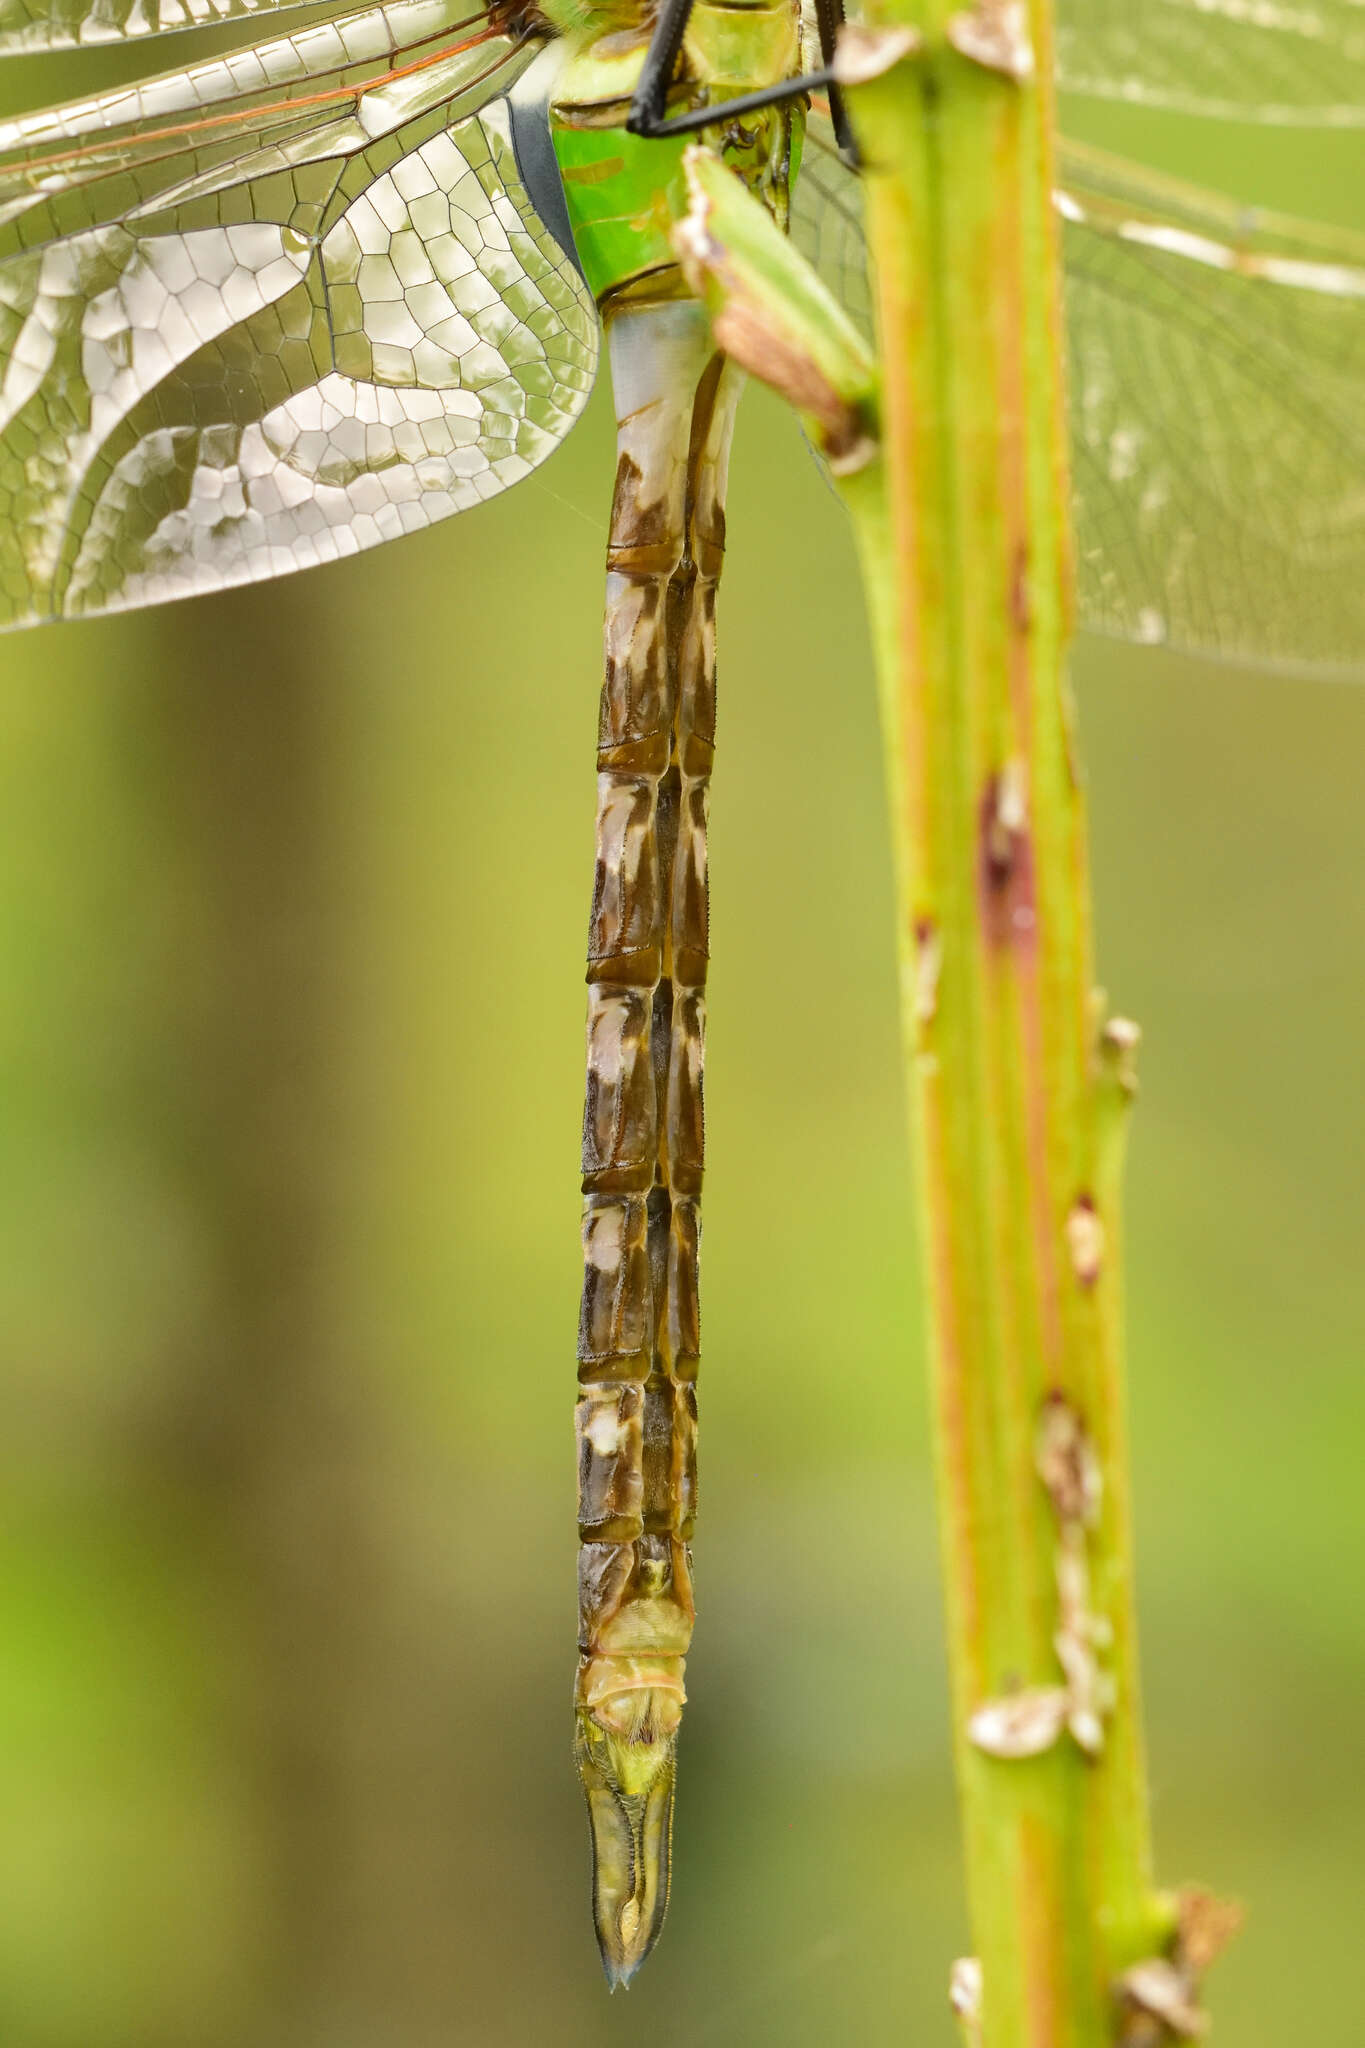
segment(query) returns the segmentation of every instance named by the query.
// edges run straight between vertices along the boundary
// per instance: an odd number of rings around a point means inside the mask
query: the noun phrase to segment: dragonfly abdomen
[[[667,1901],[676,1744],[694,1615],[689,1546],[696,1506],[696,1379],[699,1357],[698,1269],[704,1130],[702,1094],[708,937],[706,816],[714,737],[714,599],[723,539],[720,503],[738,377],[716,358],[700,308],[678,302],[624,308],[610,319],[620,452],[608,558],[605,673],[599,721],[596,873],[589,933],[587,1070],[583,1140],[584,1274],[579,1340],[580,1654],[577,1693],[578,1757],[593,1826],[595,1921],[609,1981],[626,1982],[658,1935]]]

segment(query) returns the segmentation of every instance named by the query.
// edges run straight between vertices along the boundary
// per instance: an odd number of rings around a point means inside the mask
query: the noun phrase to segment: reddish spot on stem
[[[1016,785],[1007,774],[992,774],[983,793],[979,814],[979,857],[978,875],[983,927],[988,944],[995,948],[1013,947],[1032,952],[1036,942],[1035,861],[1026,814]]]
[[[1016,549],[1010,588],[1010,611],[1013,624],[1021,634],[1026,634],[1031,626],[1032,614],[1027,545],[1021,542]]]

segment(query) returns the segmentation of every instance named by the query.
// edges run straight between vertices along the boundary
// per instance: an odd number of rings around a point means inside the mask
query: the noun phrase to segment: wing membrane
[[[113,610],[278,574],[355,551],[474,505],[525,475],[559,443],[586,401],[596,361],[596,315],[580,279],[536,218],[517,171],[502,92],[533,53],[497,37],[469,50],[432,45],[395,60],[392,34],[431,22],[424,0],[329,25],[251,52],[255,97],[232,97],[225,74],[236,58],[12,126],[0,142],[22,153],[0,164],[0,622]],[[220,124],[179,119],[183,109],[223,106]],[[359,75],[336,59],[341,55],[362,52]]]
[[[0,0],[0,57],[28,52],[90,46],[244,19],[267,20],[309,4],[311,0]]]
[[[1179,111],[1263,123],[1365,126],[1365,4],[1360,0],[1059,0],[1056,33],[1057,74],[1062,89]]]
[[[490,33],[485,16],[473,17],[459,0],[389,0],[165,74],[0,123],[0,198],[7,210],[26,194],[46,199],[59,190],[81,187],[104,165],[135,180],[145,168],[168,162],[175,175],[276,130],[297,126],[319,133],[319,109],[352,116],[363,141],[447,97],[472,106],[500,91],[531,58],[531,47]],[[135,200],[146,196],[141,186],[131,185]],[[488,76],[498,81],[482,91]]]
[[[0,57],[20,53],[98,45],[240,20],[264,22],[314,3],[314,0],[0,0]],[[344,0],[337,0],[336,12],[342,11]]]
[[[1361,668],[1365,661],[1365,243],[1260,214],[1067,145],[1060,165],[1079,614],[1087,630],[1265,665]],[[793,208],[793,230],[854,316],[870,324],[858,190],[813,125]]]
[[[1064,152],[1062,200],[1079,587],[1082,615],[1089,628],[1268,664],[1361,665],[1365,653],[1365,244],[1262,216],[1071,149]]]

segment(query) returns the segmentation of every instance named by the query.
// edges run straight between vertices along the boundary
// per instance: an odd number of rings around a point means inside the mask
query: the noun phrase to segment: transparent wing
[[[1179,111],[1255,122],[1365,126],[1365,4],[1360,0],[1192,0],[1059,0],[1056,29],[1057,76],[1062,89]]]
[[[1063,150],[1063,231],[1079,613],[1088,630],[1269,666],[1365,668],[1365,246],[1347,237],[1260,215],[1069,145]],[[869,322],[858,189],[814,124],[793,207],[793,231],[856,318]]]
[[[312,0],[0,0],[0,57],[24,52],[88,46],[248,18],[266,20],[308,4]],[[343,11],[342,0],[338,0],[335,12]]]
[[[129,85],[0,122],[0,220],[10,220],[28,204],[48,208],[44,231],[51,236],[176,198],[196,173],[217,173],[218,186],[245,185],[261,173],[267,143],[279,143],[278,163],[316,159],[338,149],[347,154],[421,113],[457,100],[463,112],[497,96],[531,60],[532,47],[492,32],[486,14],[471,17],[459,0],[390,0]]]
[[[1263,216],[1069,148],[1062,163],[1065,278],[1080,608],[1088,628],[1271,665],[1365,665],[1365,244]]]
[[[596,364],[597,316],[584,286],[533,212],[515,163],[503,91],[534,53],[486,33],[475,48],[436,34],[433,0],[399,1],[186,72],[0,128],[0,624],[81,615],[165,600],[329,561],[471,507],[523,477],[561,441],[586,401]]]
[[[872,310],[869,290],[861,181],[841,159],[825,101],[818,95],[812,99],[805,130],[802,160],[790,201],[790,234],[836,297],[869,337],[872,330]]]

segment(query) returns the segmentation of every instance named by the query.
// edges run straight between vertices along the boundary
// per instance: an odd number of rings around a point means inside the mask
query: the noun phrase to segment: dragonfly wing
[[[1080,613],[1089,629],[1267,665],[1360,666],[1365,651],[1365,243],[1265,216],[1068,146],[1062,159],[1065,278]]]
[[[1259,214],[1070,145],[1063,145],[1063,226],[1079,614],[1086,630],[1267,666],[1359,668],[1365,655],[1365,246],[1352,238]],[[850,312],[871,331],[860,192],[815,121],[793,201],[792,232]]]
[[[116,212],[118,188],[98,181],[126,175],[125,203],[144,202],[196,167],[220,161],[250,176],[252,145],[281,132],[325,133],[328,121],[349,113],[360,143],[447,99],[465,112],[504,91],[535,56],[535,45],[491,32],[484,17],[471,17],[466,0],[389,0],[305,25],[287,33],[77,100],[0,121],[0,163],[6,192],[49,200],[56,191],[87,190],[91,217]]]
[[[1365,126],[1365,21],[1359,0],[1313,0],[1311,5],[1247,4],[1247,0],[1059,0],[1056,29],[1057,77],[1064,90],[1189,113],[1264,123]]]
[[[189,74],[141,88],[140,122],[112,132],[86,108],[48,119],[44,157],[27,122],[19,156],[0,176],[0,624],[117,610],[273,576],[340,557],[475,505],[528,474],[567,434],[590,392],[597,352],[596,312],[579,276],[537,219],[518,173],[503,90],[530,54],[494,43],[396,77],[394,64],[371,85],[322,87],[316,68],[282,96],[273,83],[248,116],[232,104],[222,125],[172,118]],[[72,130],[96,139],[53,149]]]
[[[813,99],[806,126],[800,170],[793,187],[790,204],[790,234],[844,308],[870,338],[872,322],[861,180],[843,161],[824,101]]]
[[[25,52],[95,45],[249,18],[264,20],[308,4],[310,0],[0,0],[0,57]]]

